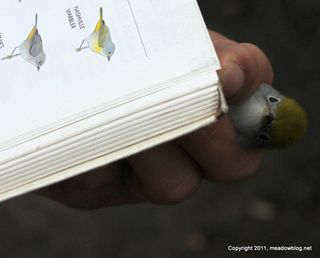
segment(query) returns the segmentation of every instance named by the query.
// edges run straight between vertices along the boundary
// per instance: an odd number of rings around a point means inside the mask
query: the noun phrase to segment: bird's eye
[[[271,103],[275,103],[280,101],[278,98],[274,97],[273,98],[272,96],[268,98]]]

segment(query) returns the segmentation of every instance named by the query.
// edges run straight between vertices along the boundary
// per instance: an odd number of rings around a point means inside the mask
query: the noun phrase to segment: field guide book
[[[1,120],[0,141],[0,201],[61,181],[173,139],[214,122],[227,108],[219,83],[217,71],[221,67],[210,39],[196,0],[54,0],[50,1],[36,0],[1,0],[0,17],[0,116]]]

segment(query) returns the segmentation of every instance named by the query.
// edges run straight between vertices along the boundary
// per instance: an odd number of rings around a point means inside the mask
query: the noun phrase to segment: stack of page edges
[[[135,153],[147,148],[175,138],[181,134],[185,134],[214,121],[221,107],[217,75],[215,70],[207,69],[182,78],[153,87],[146,91],[128,96],[107,106],[97,107],[89,112],[74,117],[28,134],[1,145],[0,152],[6,151],[6,159],[1,158],[0,167],[0,200],[7,199],[20,193],[36,189],[50,183],[59,181]],[[16,157],[10,160],[10,153]]]

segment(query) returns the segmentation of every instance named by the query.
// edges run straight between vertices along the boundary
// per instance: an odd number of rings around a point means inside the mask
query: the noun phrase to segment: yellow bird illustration
[[[42,39],[38,31],[37,24],[38,20],[38,16],[36,13],[35,18],[35,24],[31,31],[28,35],[27,39],[22,42],[19,46],[15,47],[11,54],[6,57],[2,58],[2,60],[11,59],[14,57],[19,56],[21,55],[23,59],[36,67],[39,72],[41,66],[45,63],[46,57],[46,56],[43,49],[43,44]],[[17,54],[14,54],[17,49],[19,49],[21,53]]]
[[[112,40],[111,37],[110,31],[103,18],[103,10],[101,6],[100,11],[100,18],[96,25],[96,26],[93,32],[87,38],[83,40],[79,48],[76,49],[77,53],[84,49],[89,48],[95,53],[99,54],[108,58],[109,62],[111,58],[114,53],[116,48],[115,45]],[[89,46],[83,47],[83,45],[86,41],[88,45]]]

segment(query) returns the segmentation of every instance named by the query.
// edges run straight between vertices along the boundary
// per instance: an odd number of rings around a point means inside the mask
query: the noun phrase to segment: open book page
[[[0,70],[1,81],[0,102],[0,116],[3,121],[0,138],[0,144],[24,133],[95,107],[133,94],[168,81],[208,67],[219,69],[219,64],[209,39],[195,0],[137,0],[97,1],[73,0],[69,1],[59,0],[51,1],[29,0],[2,0],[2,7],[0,11]]]

